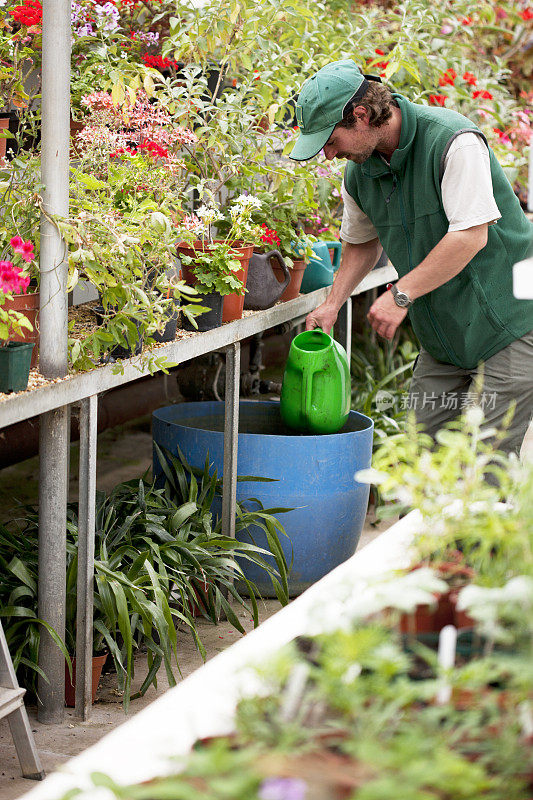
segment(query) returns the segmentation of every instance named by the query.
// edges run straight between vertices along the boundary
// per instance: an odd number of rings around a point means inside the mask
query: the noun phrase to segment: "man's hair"
[[[344,112],[342,121],[338,123],[340,127],[351,128],[356,124],[356,117],[353,110],[357,106],[361,106],[367,110],[369,115],[369,125],[373,127],[380,127],[392,117],[392,107],[397,104],[388,88],[382,84],[377,82],[371,81],[366,93],[363,98],[354,103],[350,103]]]

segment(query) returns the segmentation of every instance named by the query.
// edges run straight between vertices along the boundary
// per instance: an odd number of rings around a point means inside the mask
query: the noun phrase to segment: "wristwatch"
[[[387,285],[387,289],[391,291],[396,305],[402,308],[407,308],[412,305],[413,302],[408,295],[408,294],[402,291],[397,288],[396,284],[390,283]]]

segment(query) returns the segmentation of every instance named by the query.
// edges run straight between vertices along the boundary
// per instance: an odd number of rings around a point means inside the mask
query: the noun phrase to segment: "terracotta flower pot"
[[[76,671],[76,657],[72,658],[72,681],[65,661],[65,702],[67,707],[71,708],[75,707],[75,693]],[[104,664],[107,658],[107,652],[102,655],[92,657],[92,703],[95,701],[99,682]]]
[[[290,269],[291,279],[287,287],[281,296],[280,300],[284,302],[298,297],[304,274],[307,264],[304,260],[294,260],[292,268]],[[278,281],[282,284],[285,280],[285,276],[281,268],[273,262],[272,267]]]
[[[70,119],[70,158],[75,159],[81,157],[83,150],[83,146],[77,139],[77,134],[83,130],[87,123],[86,121]]]
[[[33,327],[33,331],[29,331],[25,329],[24,335],[18,334],[14,334],[10,336],[10,340],[34,344],[30,368],[34,368],[37,364],[39,349],[39,320],[40,294],[36,292],[13,296],[13,300],[6,300],[3,307],[6,311],[13,310],[24,314],[29,320]]]
[[[401,633],[413,635],[433,633],[438,633],[447,625],[454,624],[454,608],[450,599],[450,593],[448,592],[436,597],[436,603],[434,606],[424,605],[420,605],[416,607],[415,611],[409,614],[402,614],[400,618],[399,627]]]
[[[224,296],[222,319],[223,323],[242,318],[242,314],[244,305],[244,294],[240,295],[235,293]],[[247,276],[249,261],[253,253],[253,244],[247,245],[237,242],[232,247],[236,256],[241,261],[241,269],[234,274],[246,285]],[[197,240],[193,246],[181,243],[177,244],[177,251],[178,255],[184,255],[193,259],[197,251],[209,251],[210,245]],[[196,279],[191,269],[191,265],[182,265],[181,269],[183,278],[188,285],[196,286]]]

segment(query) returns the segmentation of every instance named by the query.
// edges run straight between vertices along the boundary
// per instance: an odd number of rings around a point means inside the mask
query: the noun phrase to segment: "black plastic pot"
[[[153,334],[153,339],[157,342],[161,343],[174,341],[176,334],[179,309],[176,307],[168,318],[168,321],[162,333],[157,332]]]
[[[143,348],[143,337],[139,336],[135,344],[135,350],[131,347],[126,347],[119,345],[112,347],[104,361],[128,358],[141,353]],[[100,305],[93,308],[93,312],[99,325],[103,324],[106,319],[104,307]],[[138,333],[140,328],[140,323],[135,322]]]
[[[195,318],[199,331],[204,332],[219,327],[222,323],[223,297],[218,293],[214,292],[198,296],[200,297],[200,305],[211,309]],[[183,314],[183,319],[182,326],[184,330],[195,331],[196,329],[189,321],[187,317]]]
[[[24,391],[27,387],[29,376],[32,351],[35,344],[12,341],[8,341],[7,345],[0,347],[0,392],[8,393],[15,391]]]

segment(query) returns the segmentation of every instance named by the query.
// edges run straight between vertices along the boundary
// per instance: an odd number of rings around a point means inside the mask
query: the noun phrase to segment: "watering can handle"
[[[303,375],[303,404],[302,411],[305,418],[308,418],[311,410],[312,395],[313,377],[314,379],[315,370],[308,370]],[[317,332],[324,333],[321,327],[313,328],[313,332]]]
[[[335,271],[339,268],[342,250],[342,245],[340,241],[335,240],[326,242],[329,251],[333,251],[333,255],[332,259],[333,269]]]
[[[290,282],[291,276],[290,272],[280,251],[276,249],[274,249],[265,254],[265,256],[268,262],[273,258],[277,261],[285,277],[282,286],[282,290],[283,292]]]

